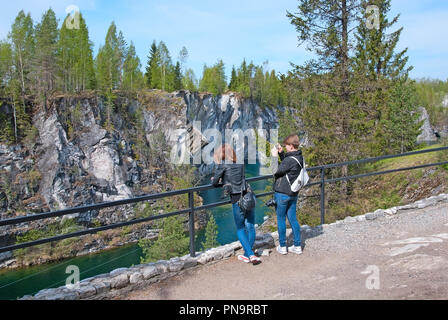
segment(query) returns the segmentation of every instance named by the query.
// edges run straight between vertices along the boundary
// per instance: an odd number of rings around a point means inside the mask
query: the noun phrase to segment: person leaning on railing
[[[284,152],[282,146],[278,145],[270,151],[273,158],[274,189],[274,197],[276,209],[277,220],[279,239],[279,246],[276,248],[279,253],[284,255],[290,252],[298,254],[302,254],[300,226],[296,216],[296,208],[298,192],[291,192],[291,183],[297,179],[303,166],[303,158],[301,150],[299,148],[300,143],[297,135],[289,135],[283,142],[286,152]],[[294,242],[292,246],[286,248],[286,219],[287,217],[292,229]],[[277,157],[280,157],[281,162],[279,166]],[[300,164],[296,160],[300,162]]]
[[[230,197],[232,205],[232,211],[237,230],[237,236],[244,250],[244,255],[239,255],[238,260],[248,263],[250,262],[255,265],[261,263],[261,259],[254,254],[253,247],[255,240],[256,234],[254,225],[255,221],[255,209],[244,211],[239,207],[238,202],[241,196],[241,192],[243,179],[243,169],[244,164],[238,164],[236,154],[232,147],[227,144],[225,144],[216,149],[214,155],[214,161],[218,166],[212,179],[212,185],[215,187],[219,187],[223,186],[227,187]]]

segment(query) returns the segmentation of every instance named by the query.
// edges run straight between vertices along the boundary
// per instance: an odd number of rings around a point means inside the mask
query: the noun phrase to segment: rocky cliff
[[[243,99],[234,93],[224,94],[216,97],[210,94],[201,94],[190,92],[185,92],[184,97],[187,107],[187,118],[191,124],[196,123],[200,123],[200,129],[203,134],[210,129],[215,129],[222,134],[222,142],[225,143],[225,130],[228,129],[235,131],[239,129],[243,132],[247,132],[254,130],[261,133],[264,139],[270,141],[271,137],[270,134],[272,129],[278,129],[278,121],[276,111],[272,108],[267,107],[263,108],[249,99]],[[203,163],[199,167],[199,171],[201,175],[208,175],[213,171],[214,165]],[[246,146],[245,153],[245,158],[248,158],[248,149]],[[257,131],[261,129],[266,131]]]
[[[53,97],[47,111],[36,107],[32,121],[36,131],[26,145],[0,145],[0,214],[2,219],[21,215],[122,199],[174,188],[167,178],[170,168],[169,157],[171,149],[184,142],[179,138],[179,132],[189,133],[193,123],[201,123],[201,132],[213,128],[220,130],[257,128],[270,129],[278,126],[274,110],[261,108],[249,100],[242,99],[232,93],[216,97],[210,94],[201,94],[185,91],[170,93],[154,90],[140,93],[133,97],[121,96],[118,92],[112,109],[106,105],[105,100],[92,92],[69,96],[63,95]],[[50,221],[42,221],[23,224],[17,227],[5,227],[0,230],[0,245],[13,244],[20,235],[53,222],[62,223],[69,218],[74,218],[75,224],[86,226],[107,224],[134,218],[138,213],[131,205],[109,209],[96,210]],[[157,236],[156,231],[147,226],[133,231],[144,237]],[[209,173],[213,166],[199,165],[199,174]],[[86,249],[90,252],[106,247],[105,241]],[[136,241],[132,236],[117,242]]]

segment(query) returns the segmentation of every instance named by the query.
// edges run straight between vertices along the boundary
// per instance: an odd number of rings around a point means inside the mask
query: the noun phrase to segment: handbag
[[[238,202],[239,207],[244,211],[249,211],[256,207],[256,197],[249,185],[246,189],[246,185],[244,163],[243,165],[243,175],[241,189],[241,196]],[[244,194],[245,189],[247,192]]]
[[[305,160],[303,157],[303,168],[300,164],[299,160],[294,157],[290,157],[292,158],[301,166],[301,170],[299,175],[293,183],[291,184],[287,175],[286,173],[286,177],[291,187],[291,191],[293,192],[297,192],[306,185],[309,181],[309,176],[305,168]]]

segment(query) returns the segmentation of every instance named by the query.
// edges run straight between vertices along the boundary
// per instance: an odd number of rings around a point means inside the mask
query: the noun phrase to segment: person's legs
[[[246,211],[245,221],[245,225],[247,233],[248,239],[249,244],[253,251],[254,242],[255,244],[256,234],[254,225],[255,223],[255,210],[253,209],[247,212]]]
[[[293,231],[294,246],[299,247],[301,246],[301,237],[300,226],[297,219],[296,212],[297,197],[289,197],[287,212],[287,217]]]
[[[238,203],[234,203],[232,206],[232,209],[235,223],[237,231],[237,236],[245,252],[245,257],[249,257],[255,254],[254,253],[251,246],[249,242],[248,235],[246,234],[246,230],[245,219],[244,214],[238,205]]]
[[[277,220],[279,239],[279,243],[281,247],[285,247],[286,245],[286,223],[287,201],[287,195],[275,192],[276,210]]]

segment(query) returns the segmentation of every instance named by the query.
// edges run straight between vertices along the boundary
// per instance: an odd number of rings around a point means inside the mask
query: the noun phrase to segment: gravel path
[[[123,299],[252,299],[424,299],[448,299],[448,203],[445,201],[425,208],[402,211],[397,214],[366,221],[341,223],[324,228],[322,233],[302,239],[303,254],[282,256],[273,249],[270,256],[262,257],[262,264],[255,266],[239,262],[235,255],[226,260],[187,270],[181,275],[161,281],[141,290],[131,292]]]

